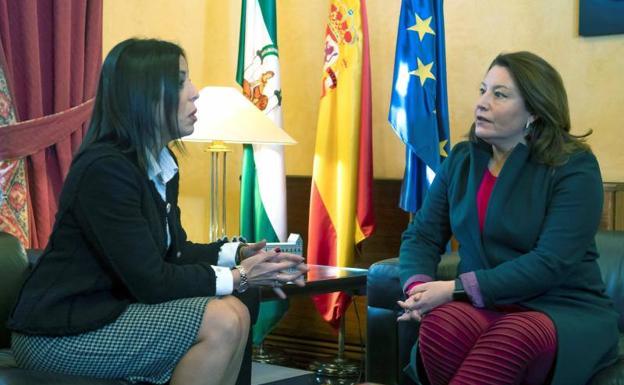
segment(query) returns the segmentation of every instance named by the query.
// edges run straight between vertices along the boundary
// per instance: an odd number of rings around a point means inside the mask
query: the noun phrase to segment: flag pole
[[[351,304],[350,300],[343,314],[339,319],[338,336],[338,349],[337,354],[335,357],[324,360],[319,360],[312,362],[309,366],[310,370],[314,371],[318,375],[322,376],[335,377],[340,379],[351,378],[359,378],[362,369],[359,363],[345,357],[346,318],[347,310]],[[353,247],[357,255],[361,255],[361,242]],[[354,293],[349,293],[347,294],[351,295]]]
[[[317,360],[310,364],[309,368],[318,375],[323,376],[334,377],[343,379],[346,378],[354,378],[359,377],[360,373],[361,365],[355,361],[344,357],[345,345],[346,317],[346,312],[340,319],[338,334],[338,349],[337,356],[324,360]]]
[[[253,348],[253,352],[252,357],[253,361],[265,364],[269,364],[280,365],[287,363],[288,360],[286,356],[276,351],[269,351],[265,349],[264,345],[265,339],[263,339],[258,346]]]

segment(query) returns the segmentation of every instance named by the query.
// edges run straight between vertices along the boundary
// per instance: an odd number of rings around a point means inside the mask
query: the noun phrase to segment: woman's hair
[[[132,38],[119,43],[109,52],[102,66],[94,108],[88,130],[82,144],[80,151],[97,142],[111,142],[125,152],[134,153],[141,169],[146,172],[147,153],[152,153],[156,158],[158,153],[171,139],[180,138],[177,116],[179,100],[180,80],[179,67],[180,57],[185,57],[184,49],[170,42],[153,39],[140,39]],[[181,146],[177,141],[175,146]]]
[[[553,166],[564,164],[572,153],[580,151],[590,151],[589,147],[584,141],[585,137],[591,134],[591,129],[583,135],[577,136],[570,133],[570,120],[567,96],[561,76],[550,64],[540,57],[530,52],[524,51],[498,55],[489,66],[488,70],[495,66],[503,67],[508,70],[524,100],[526,109],[536,118],[530,125],[525,137],[529,148],[534,159],[541,163]],[[469,134],[470,140],[477,143],[480,139],[475,135],[475,125],[473,122]]]

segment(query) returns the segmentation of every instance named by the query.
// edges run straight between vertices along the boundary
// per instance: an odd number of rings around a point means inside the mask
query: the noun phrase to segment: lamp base
[[[230,150],[223,142],[215,141],[205,150],[211,154],[210,169],[210,204],[209,241],[214,242],[226,236],[226,209],[227,205],[226,198],[226,186],[227,176],[226,174],[227,154]]]

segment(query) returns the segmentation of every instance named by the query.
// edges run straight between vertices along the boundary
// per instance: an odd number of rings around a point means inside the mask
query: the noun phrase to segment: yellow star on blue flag
[[[410,72],[410,75],[414,75],[419,77],[421,85],[422,87],[427,79],[430,79],[435,80],[435,76],[432,74],[431,69],[433,65],[433,62],[432,62],[428,64],[424,65],[420,59],[421,58],[417,58],[418,68],[415,70]]]
[[[448,142],[448,139],[445,139],[439,143],[439,152],[441,157],[448,157],[448,155],[445,149],[446,146]]]
[[[430,25],[432,18],[431,16],[424,20],[420,18],[418,14],[415,13],[416,23],[412,26],[407,29],[413,31],[418,32],[421,43],[427,33],[435,35],[434,29],[431,29]]]

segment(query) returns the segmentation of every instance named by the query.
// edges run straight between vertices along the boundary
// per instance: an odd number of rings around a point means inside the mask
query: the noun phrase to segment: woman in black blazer
[[[264,243],[246,245],[241,243],[220,241],[208,245],[189,242],[180,222],[177,163],[167,144],[179,145],[178,139],[193,132],[198,94],[190,79],[184,52],[179,46],[165,41],[130,39],[115,46],[104,61],[90,127],[65,181],[54,228],[45,251],[25,283],[9,322],[13,335],[12,344],[18,365],[24,368],[139,382],[182,384],[232,384],[236,382],[244,355],[248,363],[250,318],[247,306],[231,293],[244,298],[247,288],[268,285],[275,287],[289,281],[304,285],[302,274],[307,269],[301,257],[275,251],[263,252]],[[240,382],[249,382],[248,374]]]

